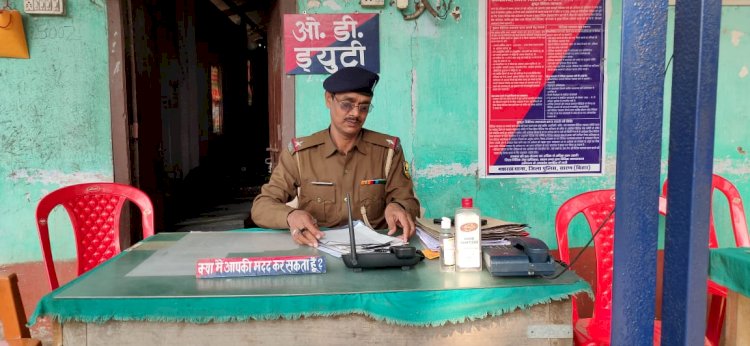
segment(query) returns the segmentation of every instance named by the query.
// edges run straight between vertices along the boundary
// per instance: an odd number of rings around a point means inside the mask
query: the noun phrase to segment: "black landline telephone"
[[[402,270],[407,270],[424,259],[424,255],[413,246],[391,246],[388,252],[356,253],[356,243],[352,219],[351,203],[348,192],[345,198],[348,210],[348,224],[350,240],[350,253],[342,255],[342,259],[347,267],[351,268],[355,271],[362,271],[362,269],[369,269],[395,267],[401,267]]]
[[[507,239],[510,241],[510,245],[496,245],[483,247],[483,253],[485,268],[494,276],[534,276],[538,275],[543,276],[555,274],[555,262],[549,254],[549,250],[546,244],[539,239],[528,237],[512,237]]]

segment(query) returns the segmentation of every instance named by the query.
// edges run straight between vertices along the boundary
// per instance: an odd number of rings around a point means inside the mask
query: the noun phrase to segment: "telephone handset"
[[[545,243],[539,239],[530,237],[517,237],[510,239],[511,245],[517,249],[522,250],[528,257],[530,262],[535,263],[545,263],[550,261],[549,249]]]
[[[549,250],[546,244],[539,239],[528,237],[511,237],[507,239],[510,243],[509,245],[496,245],[483,247],[483,254],[485,267],[493,276],[529,276],[542,275],[542,276],[554,274],[555,270],[555,263],[549,254]]]

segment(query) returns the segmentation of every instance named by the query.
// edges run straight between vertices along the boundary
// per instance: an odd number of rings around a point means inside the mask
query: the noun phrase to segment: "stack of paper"
[[[486,224],[482,226],[482,246],[504,244],[506,238],[517,236],[528,236],[529,234],[526,229],[529,225],[509,222],[484,216],[481,220],[486,220]],[[418,218],[417,223],[418,230],[417,233],[425,246],[433,250],[432,246],[438,247],[439,243],[440,225],[440,219]]]
[[[440,246],[440,242],[438,238],[433,237],[431,233],[429,233],[423,229],[418,225],[416,232],[418,237],[424,246],[426,248],[434,251],[438,251]]]
[[[526,229],[529,225],[525,224],[511,223],[498,220],[504,224],[498,224],[488,228],[490,222],[488,219],[488,225],[482,227],[482,240],[496,240],[505,239],[509,237],[522,236],[528,236],[529,234]]]
[[[396,246],[405,244],[402,239],[379,233],[368,227],[362,221],[355,221],[353,225],[355,236],[357,253],[364,253],[382,251],[388,251],[390,246]],[[342,254],[349,254],[351,247],[348,227],[341,227],[324,231],[325,236],[319,240],[318,249],[331,255],[340,258]]]

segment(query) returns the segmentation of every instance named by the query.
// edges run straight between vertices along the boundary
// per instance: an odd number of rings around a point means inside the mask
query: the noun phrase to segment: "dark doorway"
[[[165,207],[165,228],[171,230],[221,230],[241,228],[249,212],[251,202],[268,175],[268,167],[266,163],[268,140],[267,65],[266,34],[260,26],[245,16],[250,25],[243,21],[236,23],[213,3],[208,1],[197,1],[195,11],[195,34],[197,67],[202,73],[197,75],[198,93],[207,99],[207,106],[199,116],[198,165],[182,171],[184,177],[175,179],[164,177],[175,184]],[[252,8],[257,18],[267,17],[268,9],[263,7]],[[262,1],[254,4],[261,6]]]
[[[268,176],[269,140],[269,61],[266,27],[281,18],[271,15],[276,5],[276,0],[233,1],[211,0],[176,2],[153,0],[124,0],[121,4],[125,66],[125,106],[128,117],[127,135],[129,156],[126,162],[115,160],[116,172],[123,170],[118,165],[128,164],[129,179],[115,179],[138,187],[148,193],[155,207],[157,231],[218,230],[242,228],[253,198]],[[113,142],[117,136],[113,126]]]

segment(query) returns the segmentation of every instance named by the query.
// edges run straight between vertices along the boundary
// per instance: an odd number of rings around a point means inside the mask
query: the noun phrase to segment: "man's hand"
[[[404,242],[408,242],[408,240],[415,232],[415,224],[412,216],[397,203],[389,203],[385,209],[385,219],[389,230],[387,235],[393,235],[397,231],[397,227],[401,227],[403,231],[403,235],[402,235]]]
[[[317,222],[308,211],[300,210],[295,210],[287,215],[287,221],[293,240],[298,244],[302,245],[304,244],[313,247],[318,247],[318,240],[325,235],[317,226]]]

